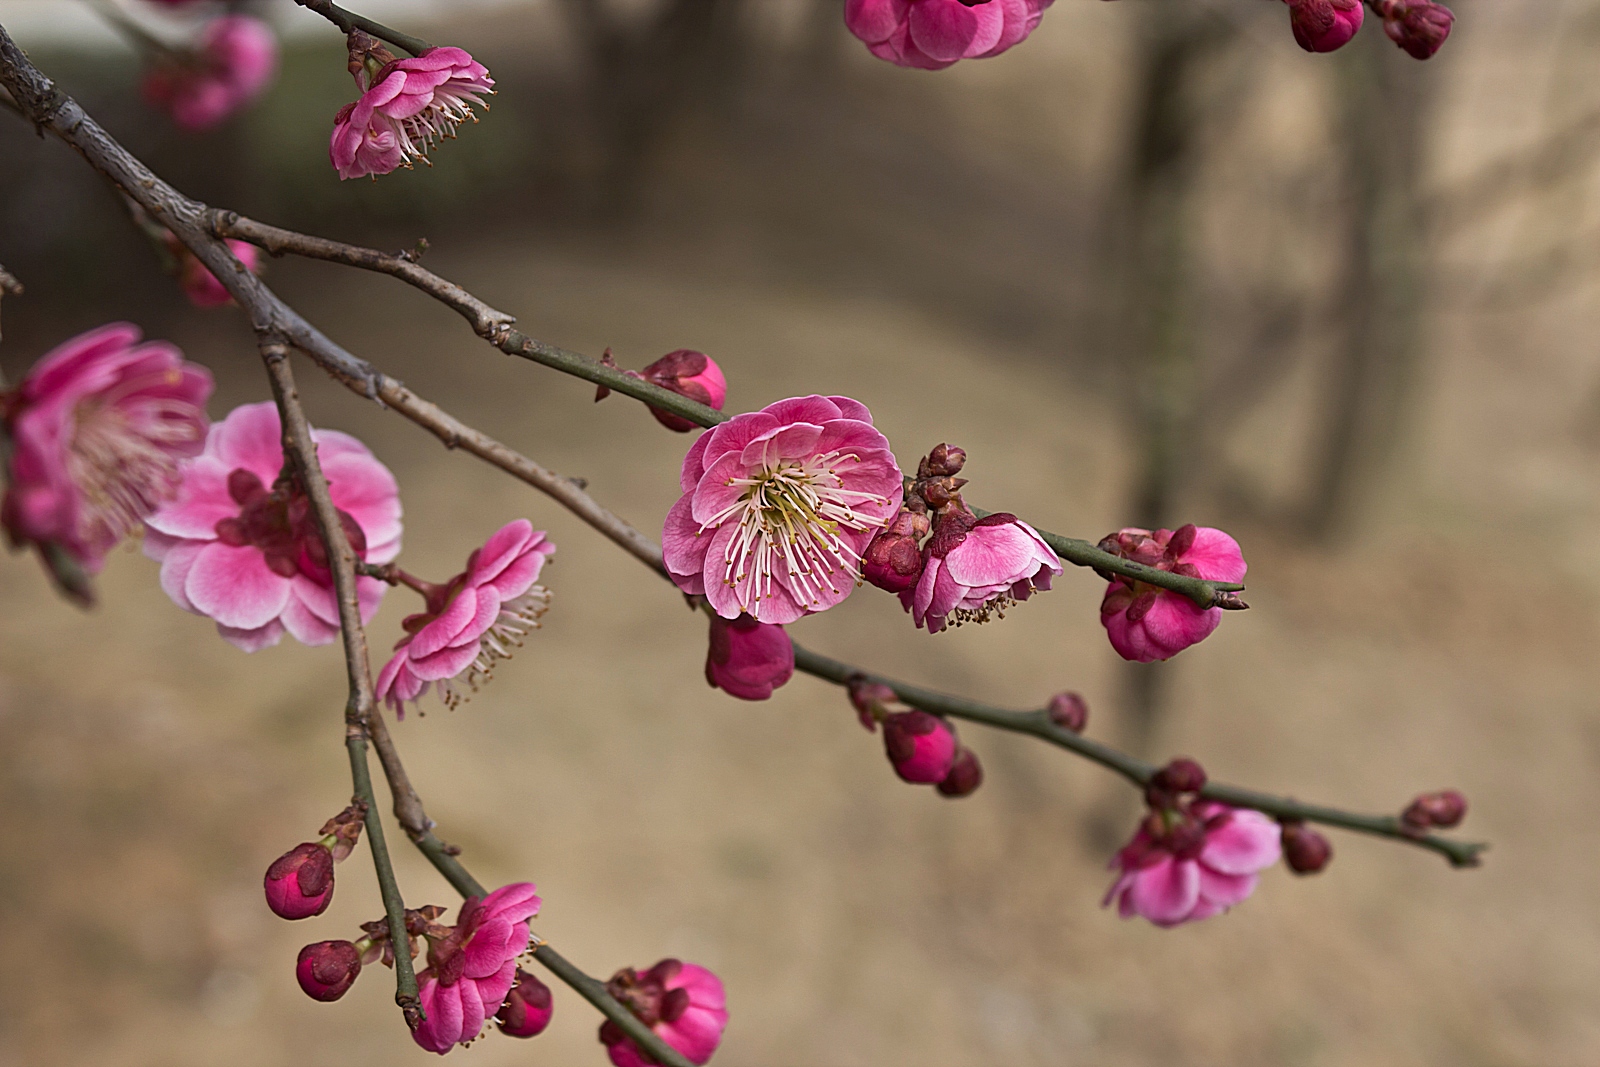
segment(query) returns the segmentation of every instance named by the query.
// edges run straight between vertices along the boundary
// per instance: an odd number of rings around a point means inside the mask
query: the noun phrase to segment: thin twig
[[[19,296],[24,293],[24,288],[15,276],[0,265],[0,298],[6,295]],[[0,380],[0,388],[4,387],[3,380]]]
[[[294,0],[301,6],[324,17],[346,34],[355,28],[399,47],[417,57],[433,46],[421,39],[398,31],[376,21],[349,11],[335,5],[328,0]]]

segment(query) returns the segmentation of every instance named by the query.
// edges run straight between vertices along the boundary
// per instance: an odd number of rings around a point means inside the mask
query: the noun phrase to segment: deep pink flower
[[[722,980],[704,967],[666,958],[642,974],[631,968],[622,969],[607,984],[607,989],[669,1045],[697,1066],[708,1062],[717,1047],[728,1020]],[[650,1067],[655,1061],[644,1056],[632,1040],[615,1024],[607,1020],[598,1033],[615,1067]]]
[[[264,21],[243,15],[228,15],[216,19],[203,28],[197,52],[178,58],[164,57],[145,74],[142,86],[146,102],[167,112],[180,127],[196,132],[209,129],[255,100],[271,84],[278,65],[278,47],[275,35]]]
[[[1304,49],[1311,52],[1330,52],[1341,47],[1354,37],[1362,24],[1364,16],[1363,0],[1285,0],[1290,10],[1291,28],[1296,41]]]
[[[1451,10],[1431,0],[1381,0],[1378,9],[1384,19],[1384,31],[1398,46],[1417,59],[1426,60],[1438,51],[1448,37],[1453,26],[1454,16]]]
[[[1063,569],[1057,556],[1030,525],[1007,513],[996,513],[977,520],[958,512],[942,516],[923,552],[925,567],[914,590],[908,589],[899,594],[903,605],[912,613],[916,625],[934,633],[944,630],[947,616],[954,614],[957,624],[988,621],[992,613],[1003,615],[1004,608],[1027,598],[1036,590],[1049,590],[1053,576],[1061,574]]]
[[[1112,578],[1101,604],[1101,620],[1116,651],[1125,659],[1141,662],[1165,660],[1210,635],[1220,622],[1222,608],[1202,609],[1185,595],[1120,576]],[[1239,582],[1248,570],[1237,542],[1223,531],[1190,525],[1174,531],[1127,528],[1101,541],[1100,547],[1131,560],[1182,575],[1215,581]]]
[[[514,883],[495,890],[481,900],[471,897],[463,903],[457,924],[446,938],[429,938],[427,958],[429,966],[418,975],[419,997],[427,1017],[411,1036],[421,1048],[441,1054],[476,1037],[487,1019],[496,1016],[516,980],[516,959],[527,949],[530,935],[527,920],[537,914],[541,902],[532,883]]]
[[[680,348],[644,367],[638,377],[720,411],[725,401],[727,388],[725,377],[716,362],[701,352]],[[697,425],[684,418],[650,405],[649,410],[662,425],[677,432],[686,432],[696,429]]]
[[[882,721],[886,753],[897,775],[905,781],[916,784],[939,784],[949,775],[957,757],[958,743],[952,730],[943,719],[920,709],[888,714]]]
[[[873,427],[867,407],[849,398],[812,395],[779,401],[758,412],[742,414],[702,434],[688,450],[681,473],[682,496],[667,514],[663,536],[664,562],[675,583],[687,594],[704,594],[719,616],[730,619],[747,612],[761,622],[783,624],[833,606],[850,594],[860,574],[861,554],[876,532],[897,512],[903,491],[901,473],[884,436]]]
[[[330,644],[338,635],[338,612],[324,549],[311,514],[309,501],[291,480],[278,480],[284,464],[278,411],[272,402],[242,405],[211,429],[202,454],[185,467],[178,497],[148,518],[144,553],[161,563],[161,587],[180,608],[213,618],[222,637],[248,652],[277,644],[285,631],[306,645]],[[391,561],[400,550],[401,510],[395,478],[359,440],[337,431],[312,430],[320,461],[347,534],[361,559],[375,564]],[[387,588],[379,580],[358,578],[362,620],[370,620]]]
[[[1152,812],[1129,843],[1114,857],[1111,866],[1121,872],[1105,897],[1104,906],[1116,901],[1123,919],[1139,914],[1158,926],[1169,927],[1214,916],[1245,900],[1254,891],[1259,871],[1276,863],[1280,855],[1279,827],[1263,813],[1197,800],[1186,808]]]
[[[160,505],[176,496],[182,481],[182,461],[201,452],[209,425],[203,408],[214,386],[207,369],[185,361],[177,348],[164,342],[140,343],[141,331],[130,323],[116,323],[76,336],[45,355],[10,394],[0,393],[0,413],[11,442],[7,490],[0,508],[0,519],[14,548],[32,544],[68,590],[87,600],[87,583],[66,573],[70,568],[91,574],[99,572],[107,552]]]
[[[551,989],[536,977],[518,968],[515,975],[516,982],[496,1016],[498,1029],[509,1036],[527,1038],[536,1036],[546,1029],[553,1015],[553,1001]]]
[[[453,709],[463,698],[457,679],[462,676],[472,692],[489,679],[495,661],[509,658],[548,607],[551,593],[535,583],[555,546],[526,519],[518,519],[501,528],[468,557],[466,569],[444,585],[425,587],[427,609],[402,621],[407,634],[395,645],[396,653],[378,675],[376,695],[403,716],[405,701],[416,701],[436,682],[441,699]]]
[[[757,622],[747,614],[732,621],[716,616],[711,620],[709,642],[705,671],[708,683],[744,700],[766,700],[792,677],[794,669],[794,653],[792,643],[782,626]]]
[[[845,21],[851,33],[864,42],[875,56],[901,66],[932,70],[942,69],[963,58],[987,58],[1000,54],[1025,39],[1036,28],[1051,0],[980,0],[970,5],[960,0],[846,0]]]
[[[875,535],[864,553],[863,578],[871,584],[892,593],[901,593],[915,586],[925,569],[920,541],[930,531],[930,523],[925,515],[902,509],[886,530]]]
[[[330,940],[304,946],[297,957],[296,978],[303,991],[315,1000],[326,1002],[338,1000],[351,986],[361,970],[361,953],[352,942],[341,940]]]
[[[339,111],[330,140],[330,159],[342,179],[385,174],[422,157],[442,139],[454,137],[457,126],[466,119],[477,120],[472,107],[484,104],[480,96],[492,94],[494,82],[487,69],[466,51],[455,47],[434,47],[416,57],[397,59],[365,34],[351,34],[351,70],[362,96]]]
[[[321,914],[328,906],[334,893],[334,859],[331,850],[322,844],[308,842],[300,845],[281,856],[270,865],[264,877],[265,896],[270,909],[281,918],[296,920]]]
[[[173,238],[171,243],[178,262],[178,277],[180,286],[192,304],[198,307],[211,307],[224,305],[232,301],[232,297],[224,286],[196,256]],[[247,270],[253,273],[257,272],[260,252],[256,246],[244,241],[230,239],[226,242],[229,248]]]

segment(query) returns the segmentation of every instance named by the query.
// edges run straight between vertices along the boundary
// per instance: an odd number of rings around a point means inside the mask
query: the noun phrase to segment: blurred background
[[[1269,870],[1254,897],[1226,917],[1166,932],[1099,909],[1109,855],[1135,826],[1139,798],[1105,771],[1033,742],[963,727],[989,777],[962,802],[900,784],[838,689],[801,675],[761,705],[705,687],[705,627],[673,590],[541,496],[298,366],[312,420],[359,434],[401,478],[408,570],[441,579],[501,522],[527,515],[559,544],[545,626],[471,703],[398,723],[395,736],[432,817],[486,884],[533,879],[546,900],[535,929],[593,974],[674,955],[713,967],[730,987],[722,1064],[1579,1064],[1600,1060],[1600,865],[1587,815],[1600,803],[1595,527],[1600,511],[1600,305],[1600,2],[1461,0],[1454,36],[1431,62],[1411,61],[1370,24],[1341,52],[1311,57],[1292,43],[1283,6],[1251,0],[1059,0],[1030,40],[1001,57],[930,74],[880,64],[845,32],[835,0],[566,0],[531,3],[368,2],[362,11],[474,52],[499,80],[491,112],[417,171],[341,184],[325,156],[332,114],[355,96],[337,31],[287,2],[258,8],[285,36],[279,82],[254,109],[204,138],[182,133],[138,101],[138,55],[86,7],[53,0],[0,0],[0,24],[123,142],[184,191],[259,219],[389,249],[431,241],[426,264],[514,314],[532,336],[638,367],[679,346],[710,352],[728,373],[730,412],[811,390],[860,397],[908,464],[942,439],[967,448],[971,500],[1088,539],[1124,525],[1223,525],[1245,545],[1252,609],[1167,665],[1134,669],[1114,656],[1096,619],[1101,581],[1078,570],[998,623],[929,637],[875,589],[793,628],[802,643],[922,683],[1025,708],[1072,688],[1091,704],[1090,734],[1159,758],[1191,754],[1217,778],[1365,811],[1397,811],[1419,790],[1458,786],[1472,801],[1464,834],[1494,842],[1482,870],[1452,871],[1432,853],[1337,833],[1333,865],[1315,879]],[[0,1062],[22,1064],[387,1064],[424,1061],[395,1015],[391,973],[373,967],[337,1006],[310,1002],[292,980],[295,951],[381,914],[365,848],[344,866],[328,913],[289,925],[262,906],[260,873],[348,800],[339,652],[293,645],[244,655],[160,593],[154,565],[132,548],[110,561],[89,614],[56,599],[32,558],[0,564],[0,888],[12,964],[0,971]],[[311,262],[275,260],[266,280],[335,339],[465,419],[567,475],[651,534],[673,499],[685,437],[666,434],[638,404],[488,349],[451,313],[390,280]],[[213,417],[268,395],[249,330],[236,309],[193,310],[112,193],[71,151],[0,112],[0,259],[28,288],[5,303],[0,363],[10,380],[72,333],[126,317],[215,370]],[[603,1062],[593,1011],[560,986],[552,1029],[529,1043],[491,1034],[454,1057],[487,1064]],[[456,904],[443,880],[396,844],[407,903]],[[398,590],[371,628],[380,656],[413,606]],[[173,40],[191,25],[129,3],[125,12]]]

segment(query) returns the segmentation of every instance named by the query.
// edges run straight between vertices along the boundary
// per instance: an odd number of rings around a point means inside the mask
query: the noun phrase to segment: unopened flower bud
[[[537,978],[519,968],[516,972],[516,982],[496,1016],[500,1031],[513,1037],[526,1038],[536,1036],[545,1030],[553,1014],[553,1002],[551,990]]]
[[[327,907],[334,892],[333,857],[329,849],[321,844],[308,842],[297,846],[274,861],[269,867],[264,878],[264,889],[267,902],[272,911],[283,919],[297,920],[321,914]]]
[[[970,749],[962,748],[957,755],[947,775],[937,784],[936,789],[940,794],[954,798],[965,797],[976,791],[983,781],[983,774],[980,762],[976,756]]]
[[[863,576],[866,581],[891,593],[899,593],[915,585],[923,572],[924,562],[919,542],[929,532],[930,523],[925,515],[902,510],[888,528],[877,534],[869,544],[863,556]]]
[[[1364,10],[1362,0],[1286,0],[1290,8],[1291,28],[1295,39],[1303,49],[1313,52],[1330,52],[1341,47],[1353,38],[1363,22]]]
[[[870,732],[875,731],[879,714],[887,714],[887,709],[897,698],[895,691],[887,685],[870,681],[863,675],[855,675],[847,682],[849,698],[863,726]]]
[[[959,473],[963,467],[966,459],[966,454],[962,448],[941,443],[930,452],[927,458],[927,471],[930,476],[939,477],[953,476]]]
[[[1081,695],[1075,692],[1064,692],[1053,695],[1047,709],[1051,719],[1056,725],[1075,733],[1082,733],[1086,726],[1089,712],[1086,702]]]
[[[1283,822],[1281,833],[1281,844],[1286,865],[1295,873],[1304,875],[1318,873],[1327,865],[1332,855],[1331,845],[1325,836],[1298,820]]]
[[[1398,46],[1415,58],[1425,61],[1438,51],[1450,34],[1454,18],[1453,12],[1432,0],[1384,0],[1378,7],[1384,21],[1384,31]]]
[[[295,974],[303,991],[313,999],[325,1002],[335,1001],[344,995],[361,971],[361,953],[352,942],[341,940],[330,940],[307,945],[299,952]]]
[[[1448,829],[1457,826],[1465,816],[1468,802],[1461,793],[1455,790],[1445,790],[1437,792],[1419,795],[1403,812],[1402,819],[1408,826],[1421,830],[1432,828]]]
[[[1159,789],[1175,794],[1196,792],[1203,788],[1207,780],[1206,773],[1196,761],[1186,757],[1179,757],[1170,762],[1153,776],[1151,784]]]
[[[888,715],[883,721],[886,753],[897,774],[905,781],[916,784],[935,784],[943,781],[950,772],[956,756],[957,743],[952,729],[941,719],[920,709]]]
[[[718,365],[704,353],[680,348],[644,367],[639,376],[645,380],[720,411],[726,398],[726,380]],[[696,423],[651,405],[649,409],[661,425],[678,432],[686,432],[698,428]]]

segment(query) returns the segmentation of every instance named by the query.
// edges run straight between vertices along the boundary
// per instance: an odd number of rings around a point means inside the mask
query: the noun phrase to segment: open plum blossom
[[[904,0],[847,0],[844,17],[849,31],[866,44],[873,55],[900,66],[932,70],[942,69],[962,59],[994,57],[1024,40],[1036,28],[1051,0]]]
[[[442,139],[454,137],[457,126],[466,120],[476,121],[473,106],[487,106],[480,97],[492,93],[494,82],[487,69],[462,48],[432,47],[419,56],[399,59],[366,33],[353,30],[349,36],[351,70],[362,96],[338,112],[330,142],[330,158],[341,179],[386,174],[419,158],[426,161],[428,151]]]
[[[1138,915],[1159,926],[1169,927],[1218,915],[1249,897],[1257,884],[1259,871],[1276,863],[1280,856],[1280,829],[1274,821],[1260,812],[1197,800],[1183,812],[1153,813],[1113,860],[1111,867],[1121,871],[1102,903],[1116,902],[1123,919]]]
[[[255,100],[271,83],[278,66],[278,44],[270,26],[258,19],[241,15],[227,15],[211,21],[202,32],[198,49],[193,53],[162,56],[143,78],[142,89],[146,101],[168,113],[179,126],[197,132],[210,129]]]
[[[945,628],[947,617],[953,615],[958,626],[968,621],[981,623],[1013,603],[1026,599],[1036,590],[1050,590],[1052,578],[1064,570],[1056,554],[1031,526],[1012,515],[998,512],[977,520],[968,513],[953,511],[941,516],[932,538],[923,548],[924,568],[915,588],[900,592],[901,603],[912,613],[915,624],[935,634]]]
[[[76,336],[46,354],[10,393],[0,393],[0,417],[11,440],[7,487],[0,518],[13,547],[32,545],[64,589],[86,601],[90,595],[85,575],[100,572],[106,553],[153,511],[176,495],[183,480],[182,463],[203,449],[209,423],[203,409],[214,385],[207,369],[185,361],[177,348],[164,342],[140,343],[141,331],[130,323],[116,323]]]
[[[1125,659],[1141,662],[1165,660],[1210,635],[1220,622],[1222,608],[1202,608],[1182,594],[1122,576],[1112,576],[1101,606],[1101,619],[1114,648]],[[1240,582],[1248,569],[1236,540],[1222,531],[1190,524],[1173,531],[1127,528],[1102,540],[1099,547],[1127,559],[1178,574],[1215,581]]]
[[[719,1043],[728,1018],[723,984],[715,974],[702,966],[666,958],[642,973],[632,968],[622,969],[607,984],[607,989],[669,1045],[697,1066],[708,1062]],[[643,1055],[635,1043],[614,1023],[606,1021],[598,1033],[615,1067],[648,1067],[656,1061]]]
[[[202,454],[186,466],[177,498],[147,519],[145,554],[161,563],[161,588],[183,609],[215,619],[220,635],[245,651],[276,645],[285,631],[306,645],[330,644],[339,634],[337,606],[325,552],[306,497],[293,479],[279,477],[284,466],[278,410],[271,401],[241,406],[212,428]],[[372,563],[387,563],[399,553],[402,528],[398,490],[393,476],[359,440],[337,431],[312,430],[320,461],[345,531],[360,558]],[[362,620],[375,614],[386,586],[364,576],[358,580]]]
[[[833,606],[849,595],[859,578],[863,552],[877,531],[897,513],[903,492],[901,473],[883,435],[873,427],[867,407],[849,398],[812,395],[780,401],[756,412],[742,414],[702,434],[688,450],[681,472],[682,495],[666,516],[663,538],[664,560],[673,581],[687,594],[704,594],[716,613],[731,620],[746,612],[760,622],[782,624]]]
[[[453,709],[463,698],[455,680],[463,675],[472,692],[489,677],[496,660],[509,658],[548,607],[551,593],[535,583],[555,546],[526,519],[516,520],[501,528],[469,556],[465,570],[443,585],[432,585],[399,572],[398,580],[420,591],[426,599],[426,610],[402,621],[407,634],[396,644],[396,653],[378,675],[376,695],[403,716],[405,701],[416,701],[436,682],[442,700]]]
[[[747,614],[733,620],[713,616],[710,626],[709,644],[705,670],[708,683],[738,698],[748,700],[765,700],[792,677],[795,664],[793,644],[782,626],[757,622]]]
[[[541,904],[534,885],[526,882],[506,885],[482,898],[469,898],[463,903],[457,924],[443,937],[428,936],[427,968],[418,974],[418,995],[427,1018],[412,1032],[413,1039],[423,1048],[443,1055],[457,1044],[471,1041],[500,1009],[516,981],[516,960],[528,947],[530,934],[527,920],[536,915]]]

